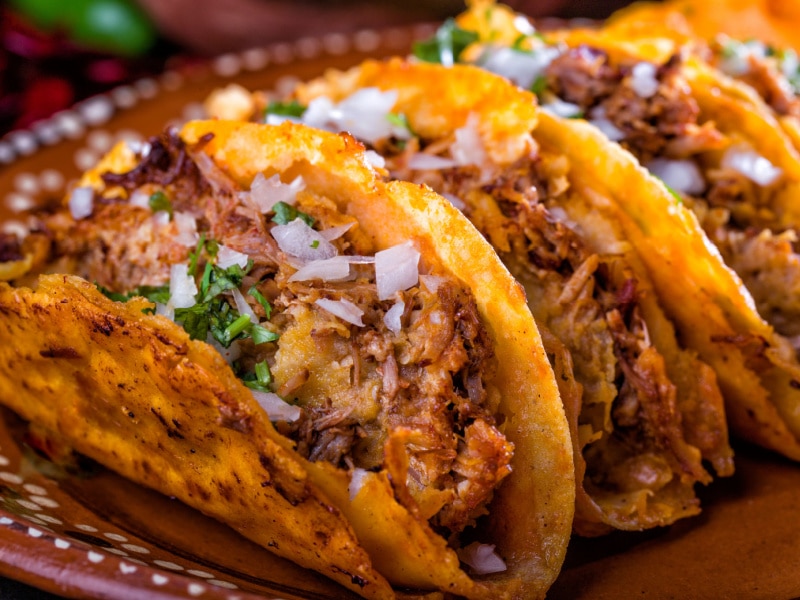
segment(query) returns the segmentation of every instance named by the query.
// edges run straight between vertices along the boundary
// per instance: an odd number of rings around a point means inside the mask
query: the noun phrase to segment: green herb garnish
[[[426,62],[439,63],[449,66],[459,61],[461,55],[468,46],[479,40],[479,33],[460,28],[453,18],[449,18],[437,31],[432,39],[414,43],[412,50],[414,56]]]
[[[243,381],[245,385],[252,389],[264,392],[270,392],[270,386],[273,379],[268,363],[266,361],[262,361],[255,364],[254,371],[241,374],[240,377]]]
[[[170,298],[169,285],[155,286],[140,286],[126,293],[122,293],[114,292],[102,286],[96,285],[100,292],[113,301],[122,302],[126,302],[135,297],[143,297],[154,303],[166,304]],[[151,314],[155,312],[153,308],[145,308],[142,312],[146,314]]]
[[[311,216],[298,210],[293,206],[283,202],[277,202],[273,207],[274,216],[271,221],[281,225],[285,225],[298,218],[302,219],[308,226],[313,226],[314,220]]]
[[[547,90],[548,86],[548,78],[543,74],[539,74],[536,78],[532,84],[530,90],[532,92],[538,97]]]
[[[254,298],[262,307],[264,309],[267,320],[271,318],[272,307],[268,300],[261,294],[255,286],[252,286],[248,291],[248,295]]]
[[[170,220],[173,218],[173,209],[171,201],[163,191],[160,190],[155,192],[149,197],[148,204],[153,212],[163,211],[168,213]]]
[[[298,118],[302,117],[307,108],[296,100],[292,100],[287,102],[271,101],[266,108],[264,112],[265,116],[270,114],[282,116]]]

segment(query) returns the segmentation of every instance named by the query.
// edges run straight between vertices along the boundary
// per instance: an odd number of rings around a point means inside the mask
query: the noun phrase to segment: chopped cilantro
[[[272,207],[275,214],[271,221],[281,225],[285,225],[297,218],[299,218],[304,221],[307,225],[312,226],[315,220],[309,215],[298,210],[293,206],[283,202],[278,202]]]
[[[123,294],[112,291],[105,287],[95,283],[96,286],[101,293],[108,298],[113,301],[118,302],[126,302],[131,298],[127,294]]]
[[[387,113],[386,118],[390,124],[400,128],[404,129],[410,133],[412,137],[416,137],[411,127],[406,114],[402,113]]]
[[[197,304],[188,308],[180,308],[175,310],[175,318],[176,322],[182,325],[184,329],[192,339],[204,341],[207,339],[210,327],[209,307],[203,304]]]
[[[160,190],[153,193],[149,198],[148,202],[149,206],[154,212],[163,211],[167,212],[171,221],[173,214],[173,209],[171,201],[163,191]]]
[[[249,337],[257,344],[276,341],[279,336],[260,325],[252,323],[249,315],[239,314],[224,297],[225,292],[240,288],[243,279],[252,267],[250,260],[244,269],[237,264],[222,268],[209,262],[205,263],[194,307],[175,309],[175,321],[180,323],[193,339],[205,340],[210,333],[223,347],[229,347],[233,341],[240,338]],[[253,286],[249,292],[265,309],[268,319],[271,313],[271,306]],[[216,242],[210,241],[197,246],[203,247],[215,255],[219,247]]]
[[[223,342],[227,347],[231,342],[245,331],[251,324],[250,316],[246,314],[242,314],[225,327],[222,333],[225,342]]]
[[[275,115],[299,118],[302,117],[307,107],[301,104],[296,100],[286,102],[274,101],[269,103],[265,110],[265,115],[271,114]]]
[[[114,292],[97,284],[98,290],[111,300],[119,302],[126,302],[132,298],[137,297],[143,297],[154,303],[166,304],[170,298],[169,285],[155,286],[140,286],[126,293],[120,293]],[[152,308],[147,308],[142,311],[147,314],[155,312]]]
[[[227,291],[240,287],[242,280],[246,273],[252,265],[250,263],[247,269],[243,269],[237,263],[225,269],[207,263],[200,289],[199,294],[201,302],[205,302]]]
[[[256,345],[264,343],[277,341],[279,339],[279,335],[258,324],[253,324],[249,327],[248,332],[253,341]]]
[[[313,240],[311,244],[310,243],[311,248],[316,249],[319,247],[319,243],[320,243],[318,239],[314,239],[316,240]]]
[[[547,77],[543,74],[539,74],[531,85],[530,91],[537,95],[537,97],[547,90],[548,84]]]
[[[265,312],[266,318],[269,320],[271,316],[272,307],[268,300],[261,294],[255,286],[253,286],[248,290],[248,294],[252,297],[261,305]]]
[[[439,63],[449,66],[459,61],[461,55],[467,47],[479,39],[479,33],[460,28],[453,18],[449,18],[437,31],[432,39],[414,43],[412,50],[414,56],[426,62]]]
[[[268,364],[266,361],[262,361],[255,364],[254,371],[243,373],[239,375],[245,384],[252,389],[265,392],[270,392],[270,385],[272,382],[272,375]]]

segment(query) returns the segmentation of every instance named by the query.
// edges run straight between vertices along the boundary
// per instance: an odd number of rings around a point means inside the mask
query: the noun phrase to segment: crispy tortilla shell
[[[311,479],[285,439],[278,435],[250,393],[235,377],[219,353],[206,344],[190,340],[183,329],[161,317],[141,314],[148,302],[113,303],[85,280],[65,275],[42,275],[37,291],[0,284],[0,398],[19,415],[65,440],[77,451],[139,483],[176,498],[224,522],[252,540],[297,563],[319,571],[367,598],[390,598],[393,594],[384,578],[377,573],[344,516]]]

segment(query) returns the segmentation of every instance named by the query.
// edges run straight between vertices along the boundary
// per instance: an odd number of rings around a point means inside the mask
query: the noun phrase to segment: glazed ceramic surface
[[[9,412],[0,412],[0,575],[66,597],[230,600],[348,598],[353,596],[321,576],[270,555],[224,526],[174,501],[89,464],[78,472],[65,472],[36,456],[25,443],[25,425]],[[748,446],[737,449],[737,474],[702,491],[703,515],[662,530],[572,540],[564,570],[547,597],[553,599],[718,599],[786,599],[800,597],[800,466]],[[6,231],[24,230],[30,225],[25,211],[44,202],[58,202],[72,180],[121,139],[145,139],[172,123],[203,116],[200,102],[211,90],[235,81],[247,88],[280,91],[297,81],[322,74],[326,68],[352,66],[367,57],[407,53],[414,38],[428,37],[434,28],[426,27],[308,39],[224,56],[184,72],[165,73],[84,102],[27,131],[17,132],[0,140],[0,224]]]

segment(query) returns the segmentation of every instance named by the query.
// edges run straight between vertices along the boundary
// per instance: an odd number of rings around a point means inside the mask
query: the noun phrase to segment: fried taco
[[[684,12],[670,9],[652,23],[648,19],[645,25],[634,17],[645,12],[644,6],[630,14],[626,9],[615,15],[602,27],[604,34],[616,40],[629,40],[636,43],[640,51],[647,47],[652,58],[673,54],[678,51],[691,53],[700,60],[743,84],[739,86],[726,82],[719,86],[724,93],[735,95],[742,103],[752,105],[758,110],[770,111],[796,147],[800,149],[800,64],[795,44],[793,40],[782,40],[770,34],[771,30],[754,32],[751,28],[745,37],[738,37],[725,33],[726,29],[712,30],[704,29],[702,37],[694,31]]]
[[[465,64],[451,67],[396,59],[384,62],[368,61],[347,72],[332,71],[323,78],[303,84],[285,104],[270,103],[268,96],[255,102],[265,107],[267,121],[291,105],[305,124],[351,132],[379,154],[390,177],[429,185],[463,211],[492,244],[523,287],[554,367],[572,428],[577,486],[575,531],[591,535],[618,529],[636,530],[668,524],[700,512],[694,486],[712,481],[709,465],[721,476],[733,472],[722,399],[713,371],[677,341],[671,322],[665,317],[639,250],[626,237],[610,187],[596,176],[599,169],[574,168],[573,156],[580,148],[554,141],[557,125],[538,109],[535,96],[486,71]],[[637,167],[631,170],[632,184],[648,189],[648,175]],[[209,98],[209,110],[225,103],[225,93],[242,93],[230,90]]]
[[[486,242],[457,210],[422,185],[381,180],[362,145],[353,138],[289,123],[279,126],[198,120],[134,148],[121,143],[73,188],[63,209],[40,213],[40,225],[5,255],[15,281],[0,284],[0,400],[43,433],[131,479],[172,496],[224,522],[271,551],[324,574],[366,598],[389,598],[402,589],[443,592],[466,598],[541,597],[559,572],[571,529],[575,490],[569,431],[552,372],[523,293]]]
[[[613,28],[619,37],[650,37],[654,35],[669,37],[698,38],[710,41],[720,33],[739,40],[757,39],[779,48],[791,48],[800,52],[796,31],[797,25],[800,21],[800,9],[795,2],[784,2],[773,0],[713,0],[706,2],[687,0],[669,0],[662,2],[639,1],[617,11],[610,16],[604,27]]]
[[[741,101],[742,86],[694,56],[678,53],[664,56],[659,40],[625,40],[602,30],[536,31],[528,20],[501,5],[476,3],[419,53],[424,58],[474,62],[536,92],[546,117],[539,121],[563,144],[577,147],[572,160],[617,190],[612,199],[630,222],[627,235],[636,240],[663,305],[678,328],[679,338],[715,370],[727,401],[727,413],[732,428],[739,436],[800,460],[800,365],[798,361],[800,262],[794,248],[800,187],[798,154],[771,114],[755,104]],[[660,180],[643,187],[631,186],[631,155]],[[685,290],[693,288],[700,301],[686,302]],[[619,145],[610,146],[597,139],[598,133]],[[719,260],[720,256],[737,275],[730,273]],[[669,268],[678,262],[684,265],[680,270]]]

